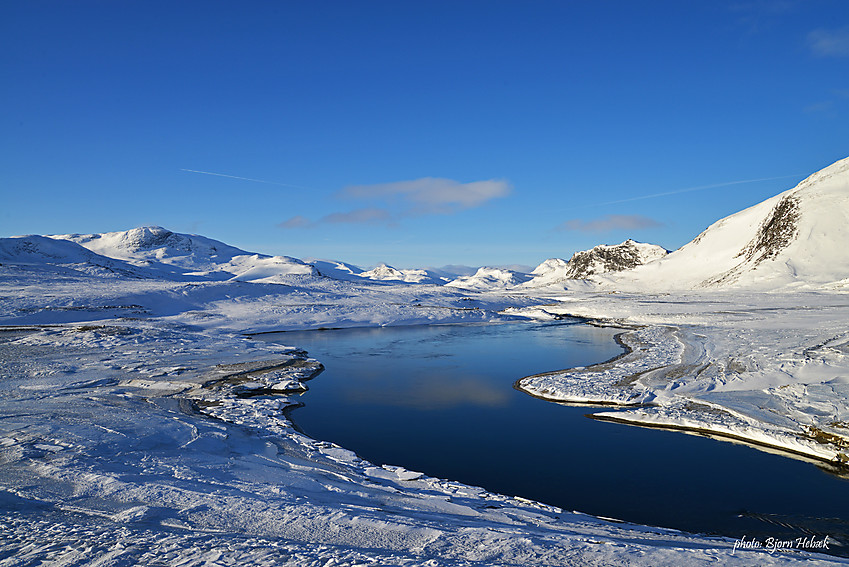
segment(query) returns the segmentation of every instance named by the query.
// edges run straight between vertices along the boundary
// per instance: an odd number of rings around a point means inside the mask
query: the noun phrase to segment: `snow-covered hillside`
[[[397,269],[382,263],[375,267],[374,269],[362,272],[359,275],[364,278],[380,281],[394,281],[410,283],[424,283],[440,285],[446,283],[444,279],[424,269]]]
[[[528,288],[548,286],[570,280],[586,279],[592,276],[597,275],[628,270],[663,257],[669,252],[665,249],[656,245],[641,243],[629,239],[619,245],[600,245],[588,250],[576,252],[569,261],[558,258],[552,258],[545,261],[538,266],[531,272],[532,279],[521,286]]]
[[[474,275],[458,278],[446,284],[447,286],[465,289],[479,290],[507,289],[522,284],[530,279],[530,275],[502,268],[480,267]]]
[[[629,239],[619,245],[599,245],[589,250],[576,252],[569,261],[564,276],[571,279],[585,279],[593,275],[624,271],[632,269],[666,256],[668,251],[661,246],[643,243]]]
[[[316,268],[320,274],[336,279],[347,281],[354,281],[360,279],[360,275],[364,270],[355,265],[335,260],[313,259],[306,259],[305,261]]]
[[[198,278],[218,280],[231,279],[242,281],[254,281],[273,282],[284,276],[293,275],[318,275],[317,270],[312,266],[294,258],[251,253],[203,236],[175,233],[161,227],[138,227],[127,231],[98,234],[87,234],[51,235],[53,239],[73,242],[101,256],[124,262],[132,266],[145,268],[150,275],[156,274],[162,277]]]
[[[567,278],[566,274],[568,270],[568,261],[558,258],[550,258],[538,265],[531,273],[532,279],[522,285],[529,287],[540,287],[555,284],[563,281]]]
[[[613,288],[639,290],[719,288],[772,289],[786,288],[805,289],[827,288],[844,289],[849,286],[849,159],[845,158],[810,176],[793,188],[761,203],[716,222],[685,246],[658,261],[618,276],[610,277],[605,283]]]
[[[55,270],[85,274],[98,274],[119,273],[131,277],[145,277],[150,274],[144,269],[138,269],[122,261],[117,261],[95,253],[73,242],[54,239],[46,236],[31,235],[11,238],[0,238],[0,264],[17,264],[36,270],[44,270],[51,267]]]

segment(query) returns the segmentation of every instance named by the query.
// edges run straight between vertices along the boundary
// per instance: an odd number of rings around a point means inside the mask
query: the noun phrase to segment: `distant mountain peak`
[[[447,286],[468,289],[486,290],[489,289],[504,289],[517,286],[526,282],[530,279],[530,275],[512,270],[485,266],[480,268],[472,275],[458,278],[446,284]]]
[[[446,281],[437,274],[425,269],[397,269],[384,263],[381,263],[371,270],[361,272],[359,276],[364,278],[381,281],[396,281],[410,283],[422,283],[442,285]]]

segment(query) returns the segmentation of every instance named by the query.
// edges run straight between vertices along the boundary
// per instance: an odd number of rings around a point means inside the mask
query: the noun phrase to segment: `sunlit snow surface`
[[[520,387],[535,395],[556,401],[636,406],[632,409],[598,412],[594,415],[630,423],[689,429],[748,440],[840,465],[849,462],[849,336],[845,323],[849,318],[849,295],[825,293],[759,294],[707,292],[672,295],[571,295],[561,303],[545,308],[550,313],[599,318],[602,323],[633,327],[620,337],[632,352],[610,363],[525,378]]]
[[[504,319],[503,308],[525,309],[541,303],[539,298],[468,293],[442,288],[372,283],[356,289],[325,278],[292,278],[287,285],[228,282],[198,284],[72,273],[40,266],[3,265],[3,272],[0,412],[2,542],[0,563],[92,564],[266,564],[323,565],[332,559],[341,564],[459,565],[578,565],[628,562],[643,565],[778,563],[799,560],[800,554],[732,550],[733,542],[608,522],[392,467],[374,467],[341,447],[310,440],[294,431],[281,410],[296,400],[298,384],[316,372],[317,364],[298,351],[244,338],[231,330]],[[607,296],[564,304],[561,310],[627,309],[645,319],[646,304],[666,326],[681,317],[674,302],[613,301]],[[823,299],[808,323],[818,329],[809,342],[820,345],[823,323],[839,313]],[[792,333],[767,352],[793,359]],[[735,337],[722,328],[720,346],[734,344]],[[730,329],[742,316],[735,311],[724,319]],[[845,364],[838,348],[829,364]],[[528,309],[538,316],[551,307]]]

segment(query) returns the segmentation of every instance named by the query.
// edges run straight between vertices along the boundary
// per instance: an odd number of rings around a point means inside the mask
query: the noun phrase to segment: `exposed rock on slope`
[[[533,278],[521,287],[541,287],[561,283],[567,280],[585,279],[593,275],[619,271],[627,270],[662,257],[668,253],[666,249],[656,245],[640,243],[629,239],[619,245],[601,245],[588,250],[575,253],[569,261],[557,258],[547,259],[531,272]]]
[[[600,245],[588,250],[575,253],[569,261],[565,277],[575,279],[584,279],[592,275],[629,270],[667,255],[668,251],[660,246],[641,243],[629,239],[619,245]]]

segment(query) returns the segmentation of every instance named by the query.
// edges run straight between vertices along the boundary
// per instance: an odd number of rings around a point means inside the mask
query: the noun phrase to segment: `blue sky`
[[[399,266],[534,264],[598,244],[634,239],[677,249],[715,221],[793,186],[804,176],[849,155],[849,3],[842,1],[777,1],[337,2],[145,2],[13,0],[0,4],[0,196],[0,235],[111,232],[148,224],[209,236],[252,251],[343,260],[367,267],[382,261]]]

